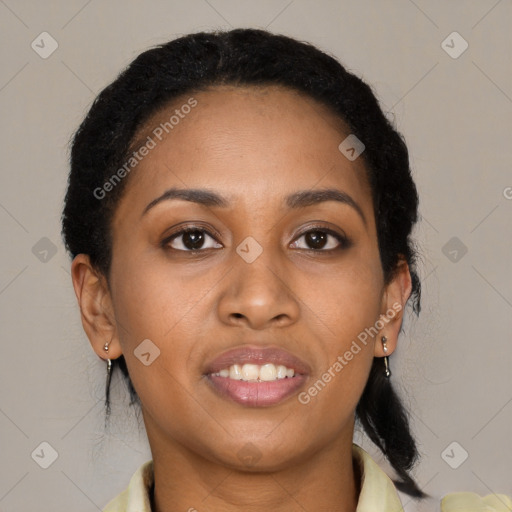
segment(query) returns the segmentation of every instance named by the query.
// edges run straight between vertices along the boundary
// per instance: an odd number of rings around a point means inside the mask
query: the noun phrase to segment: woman
[[[420,311],[420,284],[415,271],[415,252],[409,235],[417,219],[418,199],[404,142],[385,117],[369,87],[331,57],[308,44],[260,30],[240,29],[224,32],[191,34],[144,52],[99,95],[76,134],[72,146],[71,169],[63,214],[63,235],[72,259],[72,277],[84,328],[96,353],[107,362],[107,414],[111,373],[118,368],[126,378],[133,397],[140,403],[153,458],[134,474],[127,490],[109,503],[105,511],[235,510],[402,511],[396,488],[419,499],[425,496],[408,473],[419,456],[403,407],[393,388],[388,358],[396,348],[406,304]],[[394,484],[363,449],[352,442],[356,418],[399,476]]]

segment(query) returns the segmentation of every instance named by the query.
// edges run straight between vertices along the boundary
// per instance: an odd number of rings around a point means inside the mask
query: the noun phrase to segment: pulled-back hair
[[[129,157],[129,152],[138,130],[145,121],[171,101],[181,96],[219,85],[252,86],[278,85],[301,92],[323,104],[349,127],[351,133],[364,143],[365,149],[362,155],[372,196],[381,262],[386,282],[390,282],[402,259],[408,263],[412,280],[412,292],[409,301],[416,315],[420,310],[420,284],[415,268],[415,251],[410,235],[418,216],[418,195],[410,172],[408,152],[402,137],[386,118],[369,86],[347,70],[334,58],[311,45],[285,36],[254,29],[237,29],[229,31],[204,32],[187,35],[143,52],[109,85],[98,95],[74,137],[71,150],[71,167],[62,218],[62,231],[66,248],[73,257],[81,253],[88,254],[92,265],[109,280],[112,255],[111,221],[128,179],[121,180],[101,201],[93,192],[103,186]],[[381,358],[374,358],[368,380],[356,410],[356,417],[369,437],[385,455],[398,475],[397,488],[415,497],[426,497],[409,474],[418,457],[416,445],[410,430],[407,414],[389,379],[385,377]],[[122,356],[112,361],[113,370],[119,369],[125,378],[133,401],[139,401]],[[106,404],[109,411],[109,389],[107,385]]]

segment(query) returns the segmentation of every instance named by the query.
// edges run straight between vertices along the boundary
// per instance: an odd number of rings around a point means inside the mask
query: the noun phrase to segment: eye
[[[297,239],[292,245],[296,248],[317,251],[326,252],[350,247],[351,243],[349,239],[344,235],[324,227],[316,227],[307,231],[301,235]],[[305,242],[310,247],[298,246],[297,244],[303,237]]]
[[[205,229],[197,226],[191,226],[176,232],[161,242],[164,248],[170,247],[172,250],[184,252],[200,252],[206,249],[222,248],[222,245],[217,242],[215,236]],[[351,242],[345,235],[324,227],[315,227],[301,234],[291,246],[298,249],[311,250],[319,252],[327,252],[350,247]],[[307,246],[298,243],[303,238]]]
[[[214,236],[204,229],[197,227],[188,227],[175,233],[170,237],[166,238],[161,244],[166,247],[169,246],[174,250],[188,252],[199,251],[203,249],[209,249],[223,247],[215,241]],[[213,240],[209,244],[205,246],[208,239]],[[217,244],[216,246],[212,244]]]

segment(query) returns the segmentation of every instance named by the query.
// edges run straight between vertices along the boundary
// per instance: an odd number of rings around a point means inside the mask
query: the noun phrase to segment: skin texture
[[[222,86],[192,94],[199,104],[141,161],[131,175],[113,220],[113,257],[109,282],[92,268],[87,255],[77,255],[72,264],[73,285],[80,305],[83,326],[98,357],[107,358],[102,346],[111,339],[108,357],[125,356],[132,380],[140,398],[155,467],[155,511],[182,511],[194,507],[200,511],[356,511],[360,475],[354,471],[351,454],[355,408],[365,386],[373,358],[384,356],[380,336],[387,336],[388,355],[395,351],[403,311],[388,322],[308,404],[301,404],[295,395],[272,407],[248,408],[215,394],[203,374],[207,363],[225,350],[249,344],[281,347],[307,362],[312,371],[300,392],[307,389],[345,353],[361,331],[371,326],[394,305],[404,306],[412,289],[407,264],[401,264],[391,283],[385,283],[379,256],[373,208],[362,157],[350,162],[337,148],[350,131],[325,107],[304,95],[279,87],[234,87]],[[351,205],[329,201],[298,209],[287,209],[283,198],[295,191],[335,188],[349,195],[360,207],[365,221]],[[205,206],[179,199],[162,201],[143,215],[146,206],[170,187],[210,189],[231,201],[230,207]],[[186,225],[209,231],[199,255],[186,252],[185,236],[160,244]],[[316,250],[303,234],[319,224],[351,239],[347,248],[330,235]],[[161,110],[139,130],[138,139],[143,141],[155,127],[189,99],[189,95]],[[248,235],[254,238],[264,251],[253,263],[246,263],[235,250]],[[150,339],[160,350],[160,355],[149,367],[142,364],[133,352],[144,339]],[[239,455],[252,446],[259,458],[250,468]]]

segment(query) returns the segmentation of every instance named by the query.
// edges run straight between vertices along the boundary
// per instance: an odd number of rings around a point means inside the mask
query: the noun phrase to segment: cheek
[[[214,276],[200,275],[192,280],[176,267],[156,261],[149,262],[119,259],[117,263],[117,279],[111,279],[115,288],[114,307],[121,345],[132,382],[146,410],[154,417],[161,417],[162,422],[171,424],[176,420],[173,411],[180,410],[183,417],[195,414],[198,422],[201,410],[195,410],[195,400],[190,400],[191,368],[192,364],[190,355],[193,350],[197,332],[200,327],[203,313],[198,305],[206,290],[210,289],[219,279]]]
[[[318,372],[312,379],[299,401],[305,405],[311,406],[310,412],[321,415],[330,414],[335,424],[342,424],[347,413],[355,408],[366,383],[374,355],[374,333],[372,329],[379,318],[380,312],[382,284],[382,273],[379,265],[369,261],[365,264],[361,258],[354,258],[353,262],[347,261],[343,267],[321,279],[317,276],[316,287],[311,279],[304,281],[303,292],[310,322],[317,325],[320,332],[318,339],[321,344],[318,351]]]
[[[134,384],[140,395],[144,394],[144,389],[156,389],[163,382],[170,386],[184,386],[189,379],[194,366],[198,362],[190,356],[195,356],[195,343],[200,333],[204,328],[206,317],[205,309],[212,308],[211,299],[208,295],[209,290],[214,290],[219,281],[218,269],[208,272],[189,271],[184,265],[171,264],[165,257],[151,258],[135,257],[129,258],[118,258],[112,266],[112,283],[115,315],[122,349]],[[143,340],[150,340],[158,349],[153,349],[158,356],[154,363],[146,368],[137,357]],[[145,342],[151,350],[152,345]]]
[[[163,257],[141,258],[118,258],[112,280],[115,292],[114,303],[116,318],[121,325],[121,333],[122,341],[128,349],[134,344],[146,338],[160,340],[169,338],[182,321],[191,315],[207,290],[211,288],[218,279],[215,273],[190,273],[181,265],[172,264]]]
[[[307,306],[304,311],[325,335],[325,340],[330,340],[328,347],[339,350],[348,342],[366,328],[374,324],[379,317],[382,297],[383,277],[379,262],[372,259],[362,258],[359,254],[355,253],[341,264],[325,272],[317,272],[313,275],[309,272],[301,272],[301,277],[294,282],[294,287],[299,298]]]

